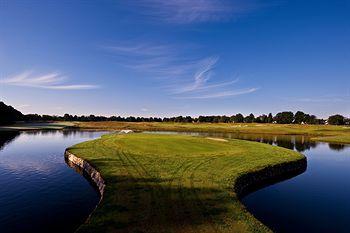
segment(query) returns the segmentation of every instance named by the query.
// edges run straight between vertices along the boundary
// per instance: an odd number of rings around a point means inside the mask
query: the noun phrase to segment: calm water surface
[[[67,166],[64,160],[64,148],[79,142],[99,137],[103,132],[61,131],[38,131],[36,132],[0,132],[0,229],[1,233],[16,232],[73,232],[86,218],[98,203],[99,197],[96,191],[85,178]],[[296,150],[307,155],[308,165],[306,172],[296,177],[261,189],[244,197],[242,201],[251,213],[276,232],[349,232],[350,214],[350,147],[345,145],[311,142],[308,137],[298,136],[274,136],[243,134],[202,133],[184,133],[187,134],[216,137],[235,138],[257,141]]]
[[[298,150],[306,155],[308,164],[306,172],[296,177],[267,187],[250,194],[242,200],[248,210],[260,220],[276,232],[346,232],[350,232],[350,147],[345,145],[340,145],[324,143],[312,143],[312,146],[306,149]],[[295,151],[300,149],[294,146]]]
[[[64,160],[64,154],[65,148],[76,143],[92,139],[100,136],[104,132],[50,131],[37,131],[33,132],[0,132],[0,232],[4,233],[31,232],[62,232],[66,233],[73,232],[88,216],[95,207],[98,202],[99,198],[98,194],[92,185],[82,176],[67,166]]]
[[[183,133],[186,134],[216,137],[235,138],[260,142],[283,147],[301,152],[307,157],[307,170],[302,174],[298,176],[264,188],[245,196],[242,201],[243,203],[252,214],[275,232],[287,233],[304,232],[312,233],[333,232],[350,232],[350,145],[311,142],[308,137],[302,136],[261,135],[247,134],[213,133]],[[160,133],[170,134],[174,132],[162,132]]]

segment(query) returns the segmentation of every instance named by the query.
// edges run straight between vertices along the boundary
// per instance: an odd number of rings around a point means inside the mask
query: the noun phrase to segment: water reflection
[[[63,131],[43,130],[42,131],[8,132],[0,132],[0,207],[0,233],[33,232],[38,233],[51,231],[52,233],[59,232],[74,232],[77,227],[82,223],[95,207],[99,200],[99,193],[88,182],[85,178],[67,166],[64,160],[64,152],[67,147],[77,143],[98,137],[106,132]]]
[[[259,134],[254,134],[232,133],[218,133],[196,132],[181,132],[159,131],[145,131],[145,133],[149,133],[172,134],[180,134],[196,136],[213,137],[236,139],[246,140],[259,142],[277,146],[297,151],[302,153],[311,149],[316,148],[318,145],[325,144],[321,142],[312,141],[310,137],[301,135],[281,135]],[[333,150],[340,151],[350,146],[342,144],[328,144],[330,149]]]
[[[2,150],[4,146],[12,141],[21,134],[17,131],[0,131],[0,151]]]
[[[0,228],[2,233],[13,232],[47,232],[47,228],[52,232],[73,232],[95,206],[99,198],[98,193],[88,184],[87,180],[65,165],[63,153],[66,147],[79,142],[99,137],[103,132],[69,130],[63,131],[0,132]],[[223,137],[233,139],[240,139],[266,143],[302,152],[307,156],[308,164],[306,172],[296,177],[259,190],[245,197],[243,202],[251,213],[276,232],[347,232],[349,217],[350,202],[348,198],[350,191],[350,149],[348,145],[313,142],[309,137],[301,136],[219,133],[198,133],[193,132],[184,134],[211,137]],[[174,134],[174,132],[157,132],[155,133]]]
[[[343,144],[335,144],[329,143],[328,145],[331,150],[341,151],[345,149],[347,146]]]

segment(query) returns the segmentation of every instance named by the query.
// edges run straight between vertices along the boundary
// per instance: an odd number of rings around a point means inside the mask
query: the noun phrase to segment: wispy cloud
[[[198,58],[193,55],[195,49],[188,45],[185,50],[173,45],[153,45],[149,43],[142,43],[136,44],[125,43],[121,45],[102,47],[112,53],[114,59],[120,64],[128,68],[149,76],[155,77],[162,82],[163,89],[168,90],[168,93],[176,98],[181,98],[185,95],[191,95],[191,99],[203,99],[224,97],[233,96],[250,93],[258,89],[256,88],[251,88],[240,90],[233,89],[233,85],[238,82],[238,78],[220,78],[220,81],[215,81],[216,76],[214,72],[219,62],[219,56],[209,56],[202,58]]]
[[[204,86],[210,78],[212,74],[212,69],[213,71],[214,67],[218,61],[219,57],[209,57],[199,61],[199,68],[195,73],[193,77],[193,81],[192,83],[177,90],[175,93],[183,93],[197,90],[204,87]]]
[[[209,22],[213,22],[225,20],[235,17],[237,17],[244,13],[248,12],[257,7],[256,0],[165,0],[140,0],[138,1],[130,1],[127,5],[136,12],[151,19],[179,24]]]
[[[304,98],[298,98],[294,99],[295,101],[300,102],[318,103],[332,102],[336,103],[337,102],[349,102],[350,100],[350,98],[345,96],[343,97],[322,97]]]
[[[54,72],[41,75],[34,75],[32,71],[25,71],[21,73],[14,76],[5,78],[0,80],[0,84],[10,85],[15,86],[29,87],[38,88],[58,90],[80,90],[95,89],[99,87],[97,85],[85,84],[65,84],[68,79],[67,77],[60,74],[61,73]]]
[[[233,91],[224,91],[210,94],[206,94],[197,96],[191,96],[175,97],[178,99],[208,99],[219,98],[236,96],[241,95],[252,93],[258,90],[260,88],[251,88],[249,89],[245,89]]]

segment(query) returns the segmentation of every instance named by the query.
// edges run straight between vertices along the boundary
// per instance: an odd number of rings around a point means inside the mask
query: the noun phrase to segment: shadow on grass
[[[232,232],[228,229],[236,229],[237,231],[257,228],[266,229],[244,210],[238,198],[232,195],[233,187],[229,189],[216,184],[207,186],[194,185],[191,179],[165,179],[144,175],[141,170],[133,173],[122,175],[115,175],[111,172],[102,175],[106,183],[106,187],[103,199],[88,221],[79,228],[77,232],[196,232],[215,232],[227,228],[225,232]],[[268,185],[288,179],[305,171],[306,167],[306,160],[300,163],[296,168],[294,163],[289,166],[277,166],[258,172],[252,176],[243,177],[240,181],[244,184],[239,191],[241,193],[240,197]],[[93,164],[105,171],[116,160],[94,159]],[[95,188],[97,187],[83,171],[72,163],[66,162],[78,172],[86,177]],[[278,171],[278,178],[272,173]]]

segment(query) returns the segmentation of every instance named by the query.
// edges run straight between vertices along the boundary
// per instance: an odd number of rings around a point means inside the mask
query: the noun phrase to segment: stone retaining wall
[[[300,159],[295,161],[291,161],[275,165],[268,166],[258,170],[243,174],[237,178],[234,184],[234,190],[238,197],[242,197],[263,187],[282,181],[286,179],[291,178],[302,173],[306,170],[307,166],[307,162],[306,157]]]
[[[82,169],[90,178],[95,184],[100,192],[101,198],[102,199],[105,187],[106,186],[104,181],[100,173],[92,166],[89,163],[82,159],[78,157],[66,150],[65,152],[65,156],[66,160]]]

